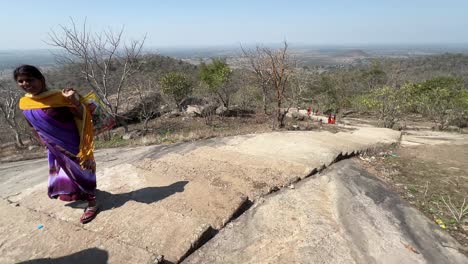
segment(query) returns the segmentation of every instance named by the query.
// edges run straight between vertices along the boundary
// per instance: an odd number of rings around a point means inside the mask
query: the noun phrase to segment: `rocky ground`
[[[363,167],[368,161],[343,160],[358,154],[395,145],[401,138],[401,132],[367,126],[344,125],[340,130],[331,132],[322,130],[279,132],[215,138],[200,141],[162,145],[97,150],[98,172],[98,196],[102,211],[94,221],[86,225],[79,224],[78,220],[82,212],[83,203],[64,203],[46,198],[46,163],[43,159],[0,164],[0,189],[2,217],[0,221],[0,262],[43,261],[70,263],[88,260],[92,263],[152,263],[160,261],[163,254],[167,263],[187,262],[193,263],[334,263],[342,261],[360,263],[464,263],[468,260],[461,252],[462,246],[438,225],[402,200],[378,178],[379,174],[366,171]]]
[[[343,160],[321,173],[299,183],[292,189],[285,189],[276,194],[265,197],[245,214],[222,230],[217,236],[190,256],[184,263],[404,263],[465,263],[467,259],[456,249],[457,245],[456,241],[401,199],[374,176],[369,174],[354,160]]]

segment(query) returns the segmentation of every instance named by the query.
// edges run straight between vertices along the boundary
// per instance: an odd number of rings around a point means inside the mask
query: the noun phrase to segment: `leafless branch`
[[[450,196],[448,196],[448,202],[446,201],[444,197],[442,197],[442,200],[446,207],[450,212],[452,216],[456,221],[457,223],[461,223],[462,219],[467,215],[468,215],[468,205],[464,205],[466,204],[466,198],[463,199],[463,202],[459,209],[452,203]]]
[[[91,87],[96,94],[108,108],[109,112],[115,116],[119,116],[119,111],[122,91],[127,87],[126,82],[141,68],[140,56],[146,37],[137,41],[132,41],[126,45],[123,40],[124,27],[117,31],[109,29],[98,33],[92,33],[88,28],[85,20],[80,30],[74,20],[70,17],[70,25],[60,25],[58,31],[53,31],[49,33],[50,45],[60,48],[65,51],[65,55],[61,54],[56,54],[59,62],[66,63],[71,63],[79,65],[81,73],[83,77]]]
[[[2,83],[0,83],[0,112],[5,120],[8,126],[15,136],[17,145],[23,146],[23,142],[22,142],[20,134],[21,134],[21,129],[17,119],[18,104],[20,96],[18,89],[9,85],[5,85]]]

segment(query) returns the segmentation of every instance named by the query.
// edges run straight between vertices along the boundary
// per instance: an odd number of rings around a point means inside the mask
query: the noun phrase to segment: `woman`
[[[65,201],[86,200],[88,204],[81,218],[81,223],[87,223],[94,219],[98,211],[95,195],[96,189],[95,163],[93,155],[93,129],[90,112],[86,105],[80,101],[80,97],[73,88],[67,88],[61,91],[48,90],[46,84],[44,76],[35,66],[23,65],[14,70],[14,78],[18,86],[26,92],[25,96],[20,99],[19,106],[28,122],[32,127],[40,140],[48,149],[49,172],[48,191],[49,198],[58,198]]]

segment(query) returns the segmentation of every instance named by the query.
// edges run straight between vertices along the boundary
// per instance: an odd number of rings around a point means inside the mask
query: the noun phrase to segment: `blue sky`
[[[22,49],[51,48],[44,42],[48,40],[48,33],[62,25],[68,25],[71,17],[78,23],[82,23],[86,17],[88,27],[97,32],[106,28],[119,29],[124,26],[126,39],[137,39],[147,34],[146,47],[201,46],[230,45],[262,43],[278,43],[285,39],[290,43],[303,44],[332,44],[336,45],[359,44],[405,44],[468,43],[468,0],[446,0],[442,1],[424,0],[373,0],[331,0],[327,1],[271,0],[230,1],[192,0],[134,0],[130,1],[88,0],[73,1],[61,0],[0,0],[0,49]]]

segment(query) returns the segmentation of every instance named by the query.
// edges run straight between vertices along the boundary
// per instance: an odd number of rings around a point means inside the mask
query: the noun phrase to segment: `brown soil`
[[[468,144],[442,144],[434,145],[406,146],[396,147],[390,151],[369,153],[360,157],[360,161],[368,170],[377,175],[395,189],[402,197],[451,234],[462,246],[462,251],[467,255],[468,241],[468,212],[458,220],[454,217],[449,208],[456,214],[460,212],[462,205],[468,209]]]

